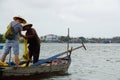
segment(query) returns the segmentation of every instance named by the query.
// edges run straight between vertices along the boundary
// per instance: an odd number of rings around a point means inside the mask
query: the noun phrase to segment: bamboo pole
[[[68,37],[67,46],[67,51],[69,50],[69,29],[68,27],[68,32],[67,39]],[[67,52],[67,54],[68,55],[69,52]]]
[[[11,62],[11,50],[10,48],[9,57],[9,62]]]

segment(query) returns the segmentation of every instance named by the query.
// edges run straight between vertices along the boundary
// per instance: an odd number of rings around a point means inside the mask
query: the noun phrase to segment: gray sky
[[[19,15],[25,18],[28,22],[29,23],[31,23],[35,26],[33,26],[36,30],[40,37],[41,36],[48,34],[53,34],[66,36],[67,34],[67,29],[69,26],[70,30],[70,36],[74,37],[78,37],[82,36],[87,37],[93,37],[110,38],[116,36],[120,36],[120,0],[0,0],[0,29],[0,33],[4,33],[6,29],[6,25],[11,21],[14,16]]]

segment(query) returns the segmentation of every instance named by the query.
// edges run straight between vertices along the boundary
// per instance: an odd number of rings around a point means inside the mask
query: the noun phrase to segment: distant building
[[[117,37],[113,37],[111,42],[114,43],[120,43],[120,36],[115,36]]]
[[[48,35],[43,36],[42,35],[41,40],[49,42],[53,42],[51,41],[56,42],[54,41],[59,41],[59,37],[56,35],[52,34],[48,34]]]

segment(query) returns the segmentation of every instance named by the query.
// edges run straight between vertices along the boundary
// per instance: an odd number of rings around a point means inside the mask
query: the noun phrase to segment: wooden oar
[[[32,65],[33,66],[37,66],[47,62],[52,60],[56,60],[57,58],[58,57],[66,53],[71,52],[77,49],[84,47],[84,45],[77,47],[66,51],[53,56],[41,61],[39,61]]]
[[[83,42],[82,41],[82,46],[83,46],[85,50],[87,50]]]

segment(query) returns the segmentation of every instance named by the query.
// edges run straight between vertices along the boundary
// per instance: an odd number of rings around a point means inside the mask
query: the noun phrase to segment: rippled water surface
[[[68,74],[66,75],[52,76],[54,77],[46,78],[42,79],[43,80],[120,80],[120,44],[85,44],[87,49],[88,50],[84,50],[84,48],[81,48],[75,51],[73,51],[71,56],[72,58],[72,62],[68,70]],[[46,58],[51,56],[62,52],[66,50],[66,44],[64,43],[42,43],[41,46],[41,51],[40,58]],[[20,55],[22,55],[23,51],[23,44],[20,44]],[[73,48],[82,45],[80,44],[70,44]],[[4,50],[0,50],[0,57],[1,59],[1,55],[3,51]],[[41,80],[41,79],[37,79],[37,80]]]

